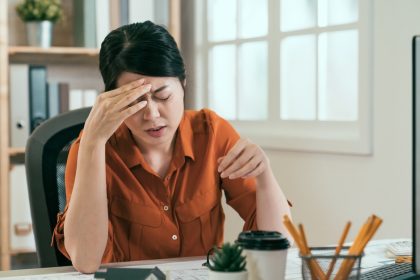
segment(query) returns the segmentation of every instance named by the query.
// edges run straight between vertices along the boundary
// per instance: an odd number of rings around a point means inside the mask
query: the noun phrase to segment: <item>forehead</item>
[[[168,85],[178,80],[177,78],[173,77],[155,77],[147,76],[135,73],[128,72],[124,72],[118,77],[116,86],[118,87],[143,78],[145,79],[145,84],[151,83],[153,87],[164,85]]]

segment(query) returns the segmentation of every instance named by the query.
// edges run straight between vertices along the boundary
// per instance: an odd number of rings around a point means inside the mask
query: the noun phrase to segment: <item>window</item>
[[[231,121],[241,134],[252,139],[266,148],[279,148],[301,150],[371,154],[370,124],[371,66],[370,55],[371,47],[370,22],[370,1],[344,0],[203,0],[197,9],[203,17],[198,17],[197,56],[197,69],[199,73],[197,93],[202,106],[211,108],[223,117]]]

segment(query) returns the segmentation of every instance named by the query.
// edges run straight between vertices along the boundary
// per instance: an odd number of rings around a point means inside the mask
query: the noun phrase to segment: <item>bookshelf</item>
[[[99,54],[99,49],[88,48],[70,47],[52,47],[47,49],[43,48],[36,47],[20,46],[9,46],[8,49],[8,54],[10,63],[19,63],[50,64],[96,64],[98,60]]]
[[[76,71],[70,72],[70,82],[77,81],[79,77],[83,75],[83,71],[89,71],[94,68],[98,68],[98,63],[99,49],[91,48],[83,48],[68,46],[52,47],[44,49],[35,47],[21,46],[23,44],[17,44],[18,40],[17,36],[24,36],[23,24],[16,17],[12,6],[16,4],[17,0],[8,0],[4,1],[0,1],[0,270],[9,270],[11,267],[11,255],[28,252],[27,250],[22,250],[18,251],[10,249],[10,228],[12,228],[10,214],[10,180],[9,175],[14,165],[20,164],[24,164],[25,148],[23,147],[12,148],[9,143],[10,133],[10,120],[9,116],[10,112],[9,103],[10,96],[9,87],[9,64],[14,63],[37,64],[47,65],[49,71],[54,72],[56,76],[63,75],[67,68],[80,69],[82,72]],[[180,28],[180,0],[169,0],[169,19],[168,23],[169,29],[179,44],[181,35]],[[53,42],[65,45],[63,40],[66,36],[62,34],[57,34],[61,37]],[[67,9],[72,9],[71,5],[68,6],[71,1],[63,1],[63,6],[67,5]],[[92,77],[100,84],[99,76]],[[68,30],[69,26],[63,26],[62,30]],[[70,15],[69,20],[73,20]]]

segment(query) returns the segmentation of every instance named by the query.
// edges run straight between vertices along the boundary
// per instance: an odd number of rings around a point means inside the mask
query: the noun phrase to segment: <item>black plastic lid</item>
[[[246,231],[240,233],[236,242],[240,245],[245,249],[266,250],[273,250],[286,249],[290,247],[290,244],[287,238],[280,233],[276,231]]]

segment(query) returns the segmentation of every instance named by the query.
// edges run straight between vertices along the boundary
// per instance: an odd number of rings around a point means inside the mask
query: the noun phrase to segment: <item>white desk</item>
[[[94,279],[93,275],[84,275],[77,272],[71,267],[55,267],[51,268],[30,269],[0,272],[0,277],[7,277],[4,279],[12,279],[57,280],[81,279],[86,280]],[[164,271],[173,270],[177,273],[181,273],[194,269],[194,273],[203,275],[206,272],[201,263],[205,262],[205,257],[191,257],[189,258],[165,259],[122,263],[112,264],[101,266],[102,268],[109,267],[120,267],[124,266],[137,267],[152,267],[157,266]],[[391,240],[383,240],[371,241],[365,250],[365,255],[362,260],[362,270],[368,270],[394,261],[385,257],[385,251],[386,245],[391,241],[397,241],[398,239]],[[301,274],[301,263],[297,249],[294,248],[289,250],[288,257],[286,275],[286,280],[302,279]],[[181,278],[174,277],[170,279],[189,279],[185,276]],[[205,276],[199,279],[206,279]],[[198,279],[196,278],[188,278],[191,279]]]

